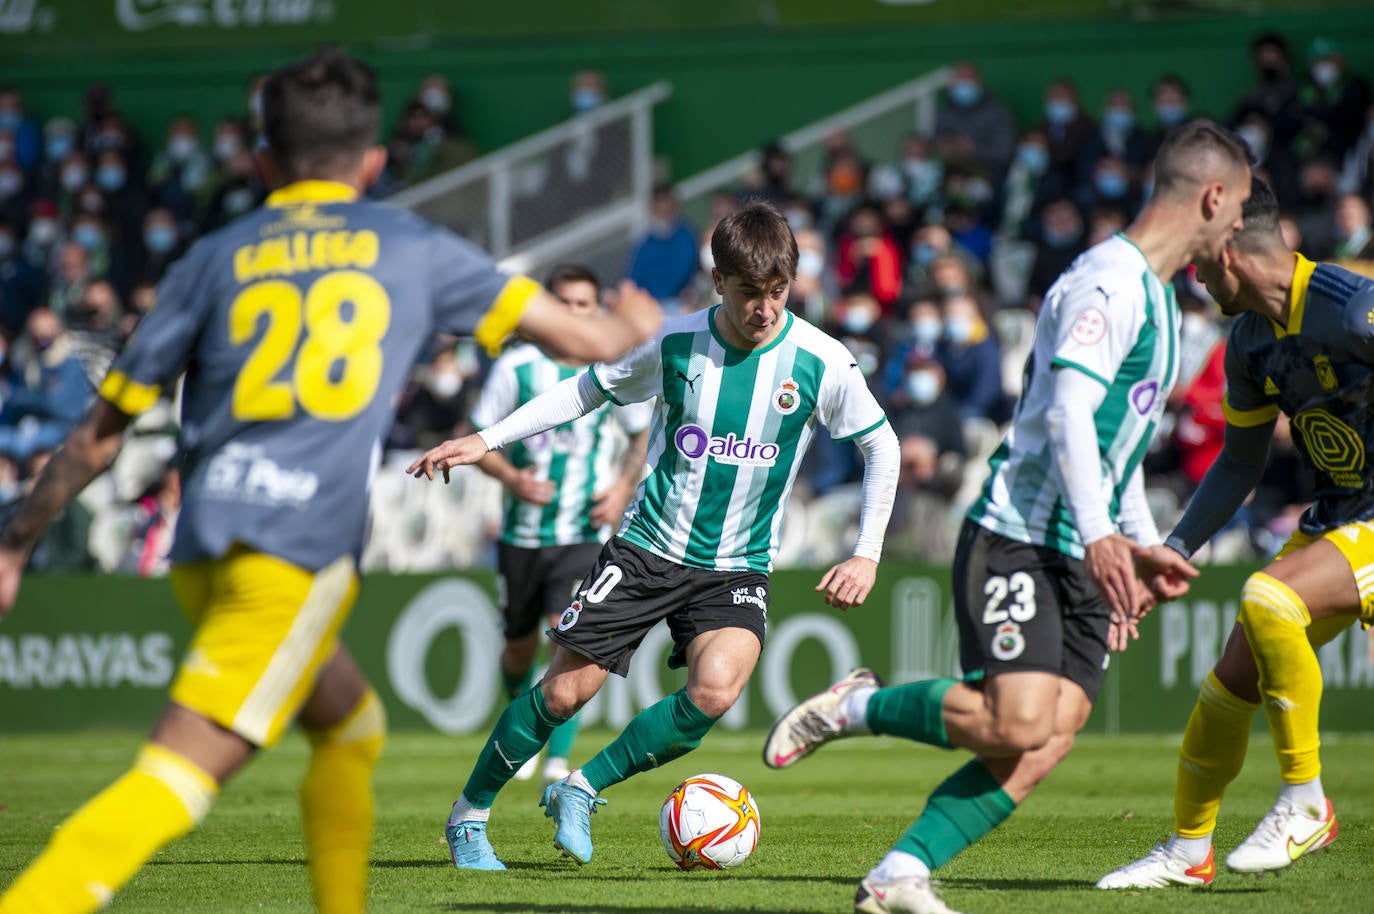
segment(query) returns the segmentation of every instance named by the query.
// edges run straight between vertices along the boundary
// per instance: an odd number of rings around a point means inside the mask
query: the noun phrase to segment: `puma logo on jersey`
[[[696,376],[689,378],[682,370],[677,370],[676,373],[677,377],[681,379],[689,386],[689,390],[694,393],[695,391],[694,387],[695,381],[701,377],[700,373]]]
[[[1113,294],[1108,292],[1102,287],[1098,286],[1094,289],[1104,297],[1104,304],[1108,304]]]

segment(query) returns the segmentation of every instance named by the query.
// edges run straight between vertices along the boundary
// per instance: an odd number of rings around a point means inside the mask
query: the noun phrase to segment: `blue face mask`
[[[845,314],[842,322],[845,330],[850,333],[857,334],[866,333],[874,323],[874,317],[869,311],[857,308],[850,308]]]
[[[590,88],[581,88],[573,91],[570,101],[574,111],[581,112],[592,110],[604,102],[604,96],[600,91]]]
[[[1076,118],[1078,111],[1075,103],[1061,99],[1053,99],[1046,102],[1045,109],[1046,119],[1052,124],[1063,126],[1070,123]]]
[[[1163,103],[1155,106],[1155,113],[1161,124],[1168,126],[1174,126],[1182,122],[1187,117],[1188,111],[1185,105],[1169,103]]]
[[[956,344],[963,344],[971,341],[974,331],[974,326],[973,322],[963,318],[957,318],[945,321],[945,334],[947,339]]]
[[[923,406],[931,404],[938,398],[940,391],[940,381],[934,372],[923,370],[916,370],[909,373],[906,378],[906,389],[908,394],[915,403]]]
[[[59,162],[71,153],[74,147],[73,137],[59,134],[48,139],[45,145],[46,156],[50,162]]]
[[[144,234],[144,242],[149,251],[158,254],[164,254],[171,251],[177,243],[177,234],[174,228],[164,225],[156,225],[148,228]]]
[[[911,334],[913,341],[920,345],[927,346],[933,346],[940,338],[943,328],[940,318],[918,318],[911,323]]]
[[[968,107],[974,105],[981,99],[983,92],[982,86],[975,82],[967,80],[958,80],[950,83],[948,90],[950,99],[954,104],[960,107]]]
[[[1082,230],[1068,233],[1062,233],[1054,229],[1046,228],[1043,231],[1043,237],[1045,242],[1049,247],[1061,250],[1070,247],[1076,243]]]
[[[1020,145],[1017,150],[1017,159],[1025,168],[1033,174],[1039,175],[1044,173],[1047,169],[1049,164],[1049,153],[1045,147],[1033,143]]]
[[[1125,176],[1115,172],[1098,173],[1094,178],[1094,187],[1101,196],[1110,199],[1119,199],[1125,196],[1128,188],[1128,183]]]
[[[16,110],[10,109],[0,113],[0,129],[11,131],[17,130],[22,122],[22,114]]]
[[[101,166],[96,172],[96,183],[101,189],[107,192],[115,192],[123,188],[126,180],[126,173],[123,168],[116,166]]]
[[[1105,110],[1103,114],[1103,125],[1107,130],[1123,133],[1129,132],[1135,125],[1135,117],[1133,112],[1129,109],[1112,107]]]
[[[89,224],[80,224],[72,230],[72,239],[90,252],[100,248],[104,242],[103,232],[96,226]]]
[[[912,249],[912,258],[916,265],[924,268],[929,266],[937,257],[939,253],[934,246],[926,243],[916,243]]]

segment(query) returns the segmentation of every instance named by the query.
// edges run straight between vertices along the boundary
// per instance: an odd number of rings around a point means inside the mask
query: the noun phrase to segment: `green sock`
[[[664,764],[685,754],[698,746],[715,721],[700,710],[691,699],[684,688],[647,708],[634,717],[619,736],[582,767],[581,772],[592,788],[598,792],[633,775]]]
[[[580,725],[580,711],[556,728],[547,743],[548,757],[553,758],[561,758],[568,759]]]
[[[551,714],[547,708],[540,688],[533,688],[520,695],[508,704],[490,735],[463,790],[464,797],[476,808],[490,808],[500,790],[529,758],[534,757],[563,720]]]
[[[951,748],[942,713],[943,696],[958,680],[945,678],[921,681],[877,690],[870,698],[867,710],[867,725],[874,734],[898,736],[941,748]]]
[[[944,864],[1006,820],[1017,806],[1000,784],[979,761],[973,760],[954,773],[932,793],[922,814],[895,845],[894,849],[912,854],[922,860],[932,870]]]
[[[513,672],[502,669],[502,675],[503,683],[508,699],[513,699],[527,691],[532,685],[534,668],[532,664],[530,667],[521,672]]]

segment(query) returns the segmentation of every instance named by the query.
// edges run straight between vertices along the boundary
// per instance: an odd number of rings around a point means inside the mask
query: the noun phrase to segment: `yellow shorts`
[[[175,565],[170,581],[180,605],[197,629],[171,689],[171,700],[203,715],[258,746],[272,746],[295,717],[311,691],[321,668],[337,647],[339,632],[354,602],[359,584],[352,556],[344,556],[315,574],[271,556],[236,545],[222,558]]]
[[[1374,625],[1374,520],[1350,523],[1313,536],[1298,530],[1294,531],[1277,556],[1279,560],[1319,540],[1326,540],[1336,547],[1345,558],[1355,579],[1360,602],[1360,622],[1366,629]],[[1324,629],[1320,632],[1310,632],[1309,637],[1313,644],[1322,645],[1336,636],[1350,621],[1348,616],[1333,616],[1318,621],[1311,627]]]

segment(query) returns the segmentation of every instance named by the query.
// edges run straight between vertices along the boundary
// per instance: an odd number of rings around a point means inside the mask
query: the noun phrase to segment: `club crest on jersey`
[[[1021,633],[1019,624],[1009,621],[1003,623],[996,628],[990,651],[996,659],[1002,661],[1014,660],[1024,652],[1026,645],[1025,637]]]
[[[1132,386],[1129,393],[1130,403],[1141,416],[1148,414],[1154,406],[1158,398],[1159,384],[1153,380],[1146,380]]]
[[[732,432],[723,437],[709,436],[703,428],[694,424],[681,426],[673,439],[679,452],[689,459],[695,460],[704,457],[727,465],[770,467],[775,465],[780,449],[777,444],[756,441],[750,436],[738,437]]]
[[[580,601],[574,600],[565,610],[559,619],[557,626],[558,632],[567,631],[576,625],[580,617],[583,605]]]
[[[779,387],[773,394],[772,405],[777,412],[783,415],[789,415],[795,412],[799,408],[801,401],[798,384],[790,377],[782,381]]]
[[[1325,355],[1316,355],[1313,361],[1317,378],[1322,390],[1330,393],[1338,388],[1338,381],[1330,359]]]

